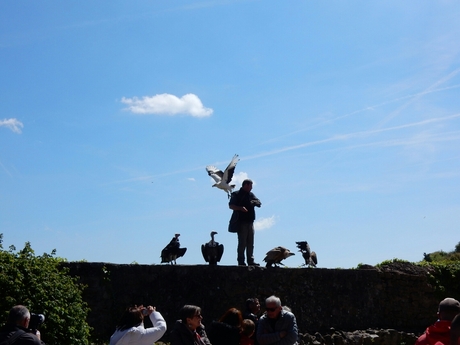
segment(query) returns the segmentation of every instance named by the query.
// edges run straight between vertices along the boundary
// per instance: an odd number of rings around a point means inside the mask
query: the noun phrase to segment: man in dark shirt
[[[258,266],[259,264],[255,263],[253,254],[254,246],[254,229],[253,225],[255,218],[255,207],[260,207],[261,203],[251,191],[252,189],[253,181],[248,179],[243,181],[242,186],[238,191],[232,193],[229,203],[229,208],[232,209],[237,216],[237,230],[238,238],[237,257],[238,265],[245,266],[245,250],[248,264]]]
[[[28,329],[31,315],[28,309],[24,306],[20,305],[16,305],[10,310],[8,319],[6,325],[1,329],[0,334],[0,342],[2,342],[9,339],[14,340],[9,344],[20,345],[44,345],[45,343],[40,340],[40,332],[37,330],[31,331],[33,330]]]

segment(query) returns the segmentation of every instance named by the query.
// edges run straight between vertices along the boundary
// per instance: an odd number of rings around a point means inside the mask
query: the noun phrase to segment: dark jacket
[[[197,340],[195,334],[190,330],[189,330],[185,324],[183,324],[182,320],[177,320],[170,334],[170,341],[171,345],[211,345],[206,333],[204,326],[197,328],[196,332],[199,336],[201,341]]]
[[[0,342],[9,339],[16,332],[20,330],[26,332],[19,336],[13,344],[16,345],[44,345],[45,343],[38,339],[38,337],[29,330],[20,326],[7,324],[0,330]]]
[[[210,342],[214,345],[238,345],[240,340],[240,331],[238,328],[223,322],[213,321],[209,327],[207,332]]]
[[[298,334],[298,330],[295,316],[290,312],[284,311],[286,310],[281,310],[279,317],[275,320],[270,320],[266,314],[262,315],[259,320],[258,324],[257,333],[257,340],[259,344],[264,345],[270,344],[283,345],[292,345],[297,343]],[[283,338],[280,338],[280,331],[286,331],[287,335]]]
[[[233,205],[245,207],[249,212],[233,211],[238,213],[238,222],[253,222],[255,219],[255,213],[254,206],[260,207],[261,204],[259,199],[251,192],[247,192],[240,188],[240,190],[232,193],[230,198],[229,205]]]

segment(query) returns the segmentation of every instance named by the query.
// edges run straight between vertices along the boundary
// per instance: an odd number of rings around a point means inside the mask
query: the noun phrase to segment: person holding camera
[[[110,345],[151,345],[160,339],[166,331],[167,327],[166,323],[162,315],[154,309],[156,307],[149,306],[146,308],[141,305],[127,308],[123,314],[113,334],[110,339]],[[143,320],[147,315],[152,323],[153,327],[149,328],[144,328]]]
[[[40,340],[40,332],[36,329],[30,329],[29,325],[31,318],[31,314],[25,306],[21,305],[15,305],[10,311],[6,325],[0,330],[0,343],[20,345],[44,345],[45,343]]]

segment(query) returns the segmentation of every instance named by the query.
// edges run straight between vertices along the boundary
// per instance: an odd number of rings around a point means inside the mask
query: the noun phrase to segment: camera
[[[38,314],[32,313],[30,314],[29,329],[32,330],[37,330],[41,324],[43,324],[45,320],[45,316],[42,314]]]
[[[250,201],[251,204],[257,207],[261,207],[261,203],[260,200],[256,199],[254,199]]]

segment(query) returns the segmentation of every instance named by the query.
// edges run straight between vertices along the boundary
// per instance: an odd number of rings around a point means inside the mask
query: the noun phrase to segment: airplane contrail
[[[434,92],[435,88],[451,79],[452,78],[460,72],[460,68],[458,68],[444,77],[437,81],[433,84],[423,91],[417,94],[407,102],[391,113],[387,116],[379,123],[378,123],[377,127],[380,127],[397,116],[400,112],[419,99],[423,96],[429,93]]]
[[[243,160],[248,160],[272,155],[284,152],[321,144],[334,141],[345,140],[356,137],[360,137],[367,136],[378,133],[391,131],[398,130],[406,128],[426,125],[432,123],[446,121],[460,117],[460,113],[452,115],[438,118],[433,118],[411,123],[401,125],[392,127],[375,129],[364,131],[355,132],[346,134],[341,134],[333,136],[328,138],[304,143],[273,150],[268,152],[262,153],[240,159]]]

